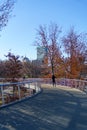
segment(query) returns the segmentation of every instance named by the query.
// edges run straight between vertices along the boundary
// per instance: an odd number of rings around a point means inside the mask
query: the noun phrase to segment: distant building
[[[37,60],[32,60],[32,64],[39,66],[40,62],[40,61],[36,59]]]
[[[37,47],[37,60],[40,60],[38,61],[43,62],[45,57],[47,56],[47,48],[42,46],[38,46],[40,47]]]
[[[23,59],[23,62],[29,62],[29,58],[26,57],[26,55]]]

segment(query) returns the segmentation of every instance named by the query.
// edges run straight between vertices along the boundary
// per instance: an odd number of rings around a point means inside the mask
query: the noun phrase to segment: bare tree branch
[[[2,28],[6,26],[11,15],[12,10],[15,2],[14,0],[6,0],[6,1],[2,3],[0,2],[1,3],[0,6],[0,30],[2,30]]]

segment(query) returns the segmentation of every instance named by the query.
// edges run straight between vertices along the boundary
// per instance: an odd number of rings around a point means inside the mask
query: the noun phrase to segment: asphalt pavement
[[[62,89],[56,88],[43,88],[43,89],[42,93],[41,93],[36,96],[19,103],[18,103],[2,109],[0,111],[0,130],[87,130],[87,94],[84,93],[79,91],[71,91],[67,89],[66,91]]]

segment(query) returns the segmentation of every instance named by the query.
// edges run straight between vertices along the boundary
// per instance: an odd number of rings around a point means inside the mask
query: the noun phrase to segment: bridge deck
[[[35,97],[32,98],[11,106],[5,108],[0,110],[0,130],[87,130],[87,95],[84,93],[80,91],[76,91],[72,89],[72,90],[67,88],[66,91],[65,91],[62,86],[62,89],[59,89],[59,87],[55,88],[52,88],[52,85],[49,89],[48,87],[50,86],[46,87],[43,87],[43,92]]]

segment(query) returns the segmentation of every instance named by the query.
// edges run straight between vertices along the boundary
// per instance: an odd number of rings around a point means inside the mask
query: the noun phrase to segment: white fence
[[[74,88],[80,89],[81,90],[87,92],[87,81],[83,80],[73,79],[59,78],[57,78],[56,81],[56,85],[60,85],[67,86]],[[50,78],[45,78],[41,80],[42,83],[51,84],[52,84],[52,79]]]
[[[21,81],[23,82],[11,83],[1,83],[0,86],[0,107],[7,106],[5,105],[11,104],[15,102],[17,102],[33,96],[40,92],[41,90],[40,86],[40,82],[36,81]]]
[[[0,107],[1,107],[5,106],[14,102],[20,101],[33,96],[34,95],[40,92],[41,90],[40,85],[41,87],[41,83],[44,84],[42,83],[48,84],[52,84],[52,79],[50,78],[33,78],[28,79],[25,79],[23,82],[23,79],[16,83],[2,83],[1,81],[0,88]],[[70,79],[61,78],[59,79],[60,78],[56,79],[56,84],[58,85],[62,85],[66,87],[67,86],[74,88],[76,88],[86,92],[87,94],[87,81],[84,80]]]

